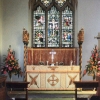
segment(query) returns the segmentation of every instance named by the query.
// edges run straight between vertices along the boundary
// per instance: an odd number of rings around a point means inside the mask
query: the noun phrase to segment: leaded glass
[[[55,0],[58,4],[61,8],[62,7],[66,1],[67,0]]]
[[[45,13],[40,6],[37,8],[38,9],[34,11],[33,20],[34,18],[33,24],[34,22],[33,30],[34,34],[33,35],[33,46],[36,47],[45,47]]]
[[[62,47],[73,47],[73,41],[72,37],[73,33],[73,17],[72,12],[68,6],[67,6],[63,12],[62,13]]]
[[[59,38],[60,40],[59,35],[59,11],[56,11],[58,10],[54,7],[53,6],[49,12],[48,10],[48,47],[59,47]]]
[[[41,1],[46,7],[49,6],[52,1],[53,0],[41,0]]]
[[[32,11],[33,11],[32,18],[33,20],[32,25],[33,25],[32,30],[32,47],[61,47],[59,48],[64,47],[74,47],[74,22],[75,10],[75,6],[76,5],[72,4],[76,2],[76,0],[32,0],[34,1]]]

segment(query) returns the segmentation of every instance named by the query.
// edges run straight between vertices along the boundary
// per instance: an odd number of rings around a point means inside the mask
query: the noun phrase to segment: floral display
[[[11,46],[9,46],[8,53],[8,55],[6,56],[4,56],[3,63],[3,67],[1,69],[1,74],[6,74],[7,72],[10,78],[12,77],[12,74],[17,75],[19,76],[17,77],[22,76],[22,72],[20,66],[19,68],[18,60],[16,60],[15,56],[15,52],[11,50]]]
[[[96,75],[100,75],[99,73],[100,71],[100,51],[98,49],[97,44],[94,49],[91,51],[91,55],[90,60],[89,60],[87,65],[85,66],[86,68],[83,72],[83,76],[87,74],[93,76],[93,81],[96,77]]]

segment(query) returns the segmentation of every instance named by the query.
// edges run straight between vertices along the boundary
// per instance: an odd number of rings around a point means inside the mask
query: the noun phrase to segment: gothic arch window
[[[74,22],[75,6],[75,1],[77,0],[33,0],[31,1],[32,5],[31,4],[32,8],[32,47],[59,47],[57,48],[66,47],[74,47]]]

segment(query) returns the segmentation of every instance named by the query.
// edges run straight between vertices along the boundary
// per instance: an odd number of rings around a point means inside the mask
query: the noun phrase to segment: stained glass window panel
[[[55,0],[58,4],[61,8],[62,7],[66,1],[67,0]]]
[[[56,11],[58,10],[54,7],[53,6],[49,12],[48,10],[48,47],[59,47],[59,43],[60,41],[59,38],[60,40],[59,34],[60,36],[59,31],[59,11]]]
[[[62,47],[73,47],[73,36],[72,38],[73,34],[73,17],[72,12],[68,6],[67,6],[63,12],[62,13]]]
[[[53,0],[41,0],[41,1],[46,7],[49,6],[52,1]]]
[[[33,30],[33,34],[34,32],[33,37],[33,47],[45,47],[45,13],[40,6],[36,8],[38,9],[34,11],[33,20],[34,18],[33,23],[34,23]]]

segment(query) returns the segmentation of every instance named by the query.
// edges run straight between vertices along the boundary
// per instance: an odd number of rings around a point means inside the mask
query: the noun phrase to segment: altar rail
[[[63,62],[65,66],[66,65],[70,65],[71,60],[72,60],[74,65],[77,65],[77,61],[78,55],[77,57],[78,53],[78,48],[27,48],[27,65],[39,65],[39,62],[42,61],[45,63],[46,66],[46,62],[47,60],[49,65],[50,64],[52,63],[52,58],[51,60],[52,56],[51,58],[52,55],[49,53],[53,50],[55,52],[57,53],[54,55],[54,62],[53,60],[54,63],[59,62],[57,63]]]

